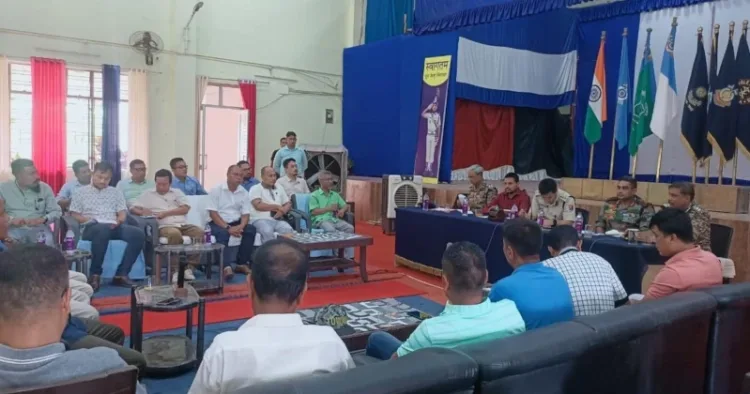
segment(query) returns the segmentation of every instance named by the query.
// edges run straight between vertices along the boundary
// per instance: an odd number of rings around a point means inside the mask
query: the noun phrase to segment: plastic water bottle
[[[37,243],[40,244],[45,245],[46,243],[46,235],[44,231],[45,230],[39,230],[37,237]]]
[[[463,216],[467,216],[468,214],[469,207],[468,198],[466,198],[462,200],[461,208],[462,214]]]
[[[422,210],[426,211],[429,210],[430,200],[429,195],[425,193],[423,196],[422,205]]]
[[[517,217],[518,213],[518,209],[517,205],[514,204],[511,209],[510,212],[509,219],[514,219]]]
[[[206,224],[204,228],[204,242],[207,244],[211,244],[212,235],[211,233],[211,229],[209,224]]]
[[[74,234],[72,230],[67,230],[63,243],[63,247],[66,253],[66,254],[71,255],[75,254],[75,249]]]
[[[537,219],[537,223],[541,226],[543,226],[544,220],[544,214],[543,210],[540,209],[539,212]]]
[[[581,234],[582,236],[584,225],[584,221],[581,213],[578,213],[575,220],[574,225],[575,228],[580,238]]]

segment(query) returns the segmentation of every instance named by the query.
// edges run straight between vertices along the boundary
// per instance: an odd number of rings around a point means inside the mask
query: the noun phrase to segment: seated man
[[[238,166],[232,164],[227,171],[227,181],[218,185],[211,190],[207,207],[211,222],[209,223],[212,233],[215,237],[217,242],[226,246],[229,245],[230,237],[240,238],[238,255],[234,271],[240,273],[247,274],[251,271],[248,265],[252,258],[256,231],[254,226],[248,224],[251,207],[248,192],[240,186],[242,179],[242,172]],[[232,267],[224,267],[224,275],[228,280],[233,274]]]
[[[172,187],[181,190],[186,196],[199,195],[204,195],[208,194],[200,183],[196,178],[187,175],[188,167],[183,158],[178,157],[170,160],[170,167],[174,175]]]
[[[243,175],[243,181],[241,185],[245,190],[249,191],[251,187],[256,185],[260,183],[253,175],[253,169],[250,163],[245,160],[240,160],[237,164],[242,171]]]
[[[576,316],[594,315],[612,310],[617,305],[621,305],[627,303],[627,294],[620,280],[611,265],[601,257],[595,254],[581,251],[581,241],[575,228],[566,225],[557,227],[551,230],[548,235],[548,249],[552,257],[543,262],[545,266],[554,268],[564,277],[569,287]]]
[[[193,239],[205,237],[203,229],[187,223],[186,215],[190,211],[190,206],[184,194],[178,189],[172,188],[172,173],[164,168],[155,173],[155,188],[145,191],[135,200],[130,210],[134,214],[140,216],[153,216],[158,221],[160,237],[166,237],[168,245],[183,245],[183,235]],[[173,275],[173,282],[177,282],[176,278],[178,263],[177,257],[171,262]],[[190,269],[186,267],[184,276],[186,280],[194,280],[195,277]],[[195,253],[188,258],[200,258]]]
[[[145,191],[154,189],[154,182],[146,179],[147,169],[143,160],[139,159],[135,159],[130,162],[129,167],[131,175],[131,179],[124,179],[119,181],[116,188],[122,192],[125,198],[127,207],[131,207],[133,204]]]
[[[576,215],[575,210],[575,199],[569,194],[563,190],[558,188],[557,182],[553,179],[547,178],[540,182],[531,203],[531,210],[527,217],[533,220],[537,220],[539,216],[543,216],[543,227],[548,228],[554,227],[558,225],[571,225],[575,220]]]
[[[100,162],[95,165],[91,184],[80,188],[74,194],[70,209],[72,217],[82,225],[82,239],[90,241],[92,257],[91,261],[89,282],[95,291],[99,290],[104,259],[110,240],[120,240],[125,241],[127,245],[121,262],[112,281],[112,285],[130,287],[134,285],[128,276],[144,246],[145,238],[144,232],[139,228],[125,224],[127,208],[123,194],[113,187],[109,186],[112,175],[112,166],[107,162]]]
[[[91,171],[88,162],[81,160],[76,160],[72,165],[72,169],[76,178],[64,184],[58,193],[57,198],[56,197],[58,203],[64,211],[67,211],[71,203],[73,193],[79,188],[90,184],[91,178]]]
[[[52,190],[48,184],[41,182],[33,161],[26,159],[16,159],[10,164],[15,180],[0,184],[0,201],[4,201],[4,209],[0,211],[0,216],[6,215],[10,227],[8,236],[18,243],[35,243],[39,242],[40,233],[44,235],[44,243],[52,247],[57,243],[49,226],[62,216],[61,208],[57,203]]]
[[[349,233],[354,233],[354,227],[349,223],[343,219],[348,211],[349,206],[337,192],[331,189],[333,185],[333,179],[332,174],[328,171],[321,171],[318,177],[320,188],[312,193],[309,200],[309,208],[314,228],[319,228],[327,232],[339,231]],[[354,257],[354,251],[352,247],[345,249],[345,257],[350,259]]]
[[[366,355],[384,360],[394,357],[400,357],[423,348],[434,347],[444,347],[451,348],[466,344],[488,341],[518,334],[525,331],[525,324],[513,301],[503,300],[494,303],[484,297],[483,289],[488,276],[484,251],[475,244],[468,242],[457,242],[448,246],[442,258],[442,282],[448,301],[440,315],[423,321],[404,343],[386,332],[375,332],[370,335],[367,346]]]
[[[525,190],[520,188],[519,179],[518,175],[512,172],[505,175],[504,182],[504,192],[499,194],[487,205],[483,208],[482,213],[486,215],[491,213],[491,211],[506,210],[511,210],[515,206],[519,214],[521,215],[529,212],[531,203],[529,195]]]
[[[295,159],[289,158],[284,161],[283,165],[285,170],[285,175],[281,177],[277,180],[276,185],[284,189],[284,190],[289,197],[297,193],[306,194],[310,193],[308,185],[304,178],[298,174],[298,168]]]
[[[695,245],[690,217],[686,212],[676,208],[665,208],[654,215],[649,225],[655,236],[656,247],[661,255],[669,258],[662,269],[658,272],[647,291],[644,299],[654,299],[664,297],[674,293],[713,286],[722,284],[722,272],[721,265],[717,257]]]
[[[486,183],[483,178],[483,173],[484,169],[478,165],[473,165],[466,171],[471,185],[470,190],[468,195],[469,209],[474,212],[479,212],[496,198],[498,194],[497,188]]]
[[[62,333],[69,321],[71,295],[68,286],[67,264],[62,254],[53,248],[41,245],[20,245],[12,250],[0,253],[0,304],[0,389],[16,389],[53,384],[117,369],[127,365],[114,350],[102,347],[82,350],[67,350],[61,340]],[[138,384],[137,393],[147,393],[144,388]]]
[[[693,184],[686,182],[677,182],[670,185],[668,189],[668,203],[669,207],[679,209],[687,213],[690,217],[693,230],[693,238],[696,244],[706,251],[711,252],[711,244],[710,240],[711,236],[711,217],[709,212],[694,201],[695,195],[695,190]]]
[[[294,232],[290,224],[284,221],[284,217],[291,209],[291,203],[283,188],[276,187],[276,175],[272,167],[268,166],[264,166],[261,170],[261,183],[250,188],[249,197],[251,203],[250,214],[250,222],[261,236],[261,242],[264,243],[276,238],[274,233],[283,234],[288,234]]]
[[[596,225],[596,231],[602,233],[613,229],[618,231],[623,232],[629,229],[637,229],[641,231],[648,231],[651,218],[655,212],[654,207],[638,196],[637,195],[637,183],[636,179],[630,176],[624,176],[617,182],[617,196],[606,200],[601,209],[599,215]]]
[[[306,282],[309,268],[308,255],[284,239],[277,239],[264,244],[256,252],[252,273],[247,278],[250,298],[254,315],[236,331],[225,332],[217,335],[205,354],[189,393],[198,394],[227,393],[241,391],[259,383],[321,373],[331,373],[354,368],[354,363],[344,343],[331,326],[305,325],[296,310],[307,288]]]
[[[503,251],[508,263],[515,269],[511,275],[500,280],[493,285],[489,297],[491,301],[509,300],[514,301],[525,323],[528,330],[570,320],[574,318],[574,308],[570,290],[564,277],[556,270],[546,266],[540,262],[539,253],[542,246],[542,231],[538,224],[523,218],[506,221],[503,226]]]

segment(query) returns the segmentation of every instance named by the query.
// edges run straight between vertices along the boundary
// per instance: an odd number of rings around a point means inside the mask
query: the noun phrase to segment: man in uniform
[[[475,212],[480,211],[497,197],[498,193],[497,188],[486,183],[483,178],[483,168],[478,165],[472,165],[467,171],[471,185],[468,197],[469,209]]]
[[[632,176],[624,176],[617,182],[617,196],[606,200],[601,209],[596,225],[596,231],[602,233],[613,229],[623,232],[631,228],[636,228],[642,231],[649,231],[649,223],[655,212],[653,206],[637,196],[637,182]]]
[[[426,163],[425,171],[431,173],[434,160],[435,152],[440,135],[441,117],[438,111],[437,96],[434,101],[423,110],[422,117],[426,119],[427,125],[426,145],[425,152],[425,159]]]
[[[671,184],[668,189],[668,206],[685,211],[689,215],[693,229],[693,238],[696,244],[706,251],[711,251],[710,236],[711,229],[710,224],[711,218],[709,212],[697,204],[694,200],[695,192],[694,187],[691,183],[685,182],[677,182]]]
[[[548,228],[554,227],[560,225],[572,225],[575,219],[575,200],[570,194],[563,190],[558,188],[556,181],[550,178],[546,178],[540,182],[532,200],[530,213],[526,215],[531,219],[537,219],[542,213],[543,219],[542,226]]]

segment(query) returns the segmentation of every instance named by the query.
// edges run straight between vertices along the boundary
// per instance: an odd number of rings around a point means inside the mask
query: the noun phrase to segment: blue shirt
[[[296,147],[290,150],[287,146],[278,151],[274,159],[273,164],[274,169],[279,175],[281,177],[285,176],[285,172],[283,166],[284,161],[290,158],[294,159],[298,167],[298,174],[304,177],[305,171],[307,168],[307,158],[304,149]]]
[[[87,335],[87,331],[85,323],[80,319],[75,317],[69,316],[69,320],[62,334],[62,340],[70,345],[76,342],[81,339]]]
[[[73,195],[74,191],[83,186],[77,179],[68,182],[64,184],[58,193],[57,198],[56,196],[57,201],[64,200],[71,200]]]
[[[563,276],[555,268],[546,267],[541,262],[526,264],[519,267],[509,276],[493,284],[489,297],[493,303],[505,299],[514,301],[525,323],[528,330],[574,319],[574,310],[573,303],[569,288]]]
[[[187,176],[184,182],[180,180],[176,177],[173,178],[172,185],[173,188],[180,189],[186,196],[199,195],[206,195],[208,194],[199,182],[198,180],[191,176]]]
[[[243,183],[240,185],[248,191],[251,187],[260,183],[256,178],[252,177],[246,180],[243,180]]]

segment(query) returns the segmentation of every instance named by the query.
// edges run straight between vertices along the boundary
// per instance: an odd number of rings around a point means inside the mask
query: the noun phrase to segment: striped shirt
[[[406,341],[397,349],[398,358],[422,348],[435,347],[453,348],[462,345],[493,340],[525,332],[525,324],[514,302],[509,300],[505,300],[493,303],[486,299],[482,303],[474,305],[455,305],[447,303],[442,313],[421,323]]]

